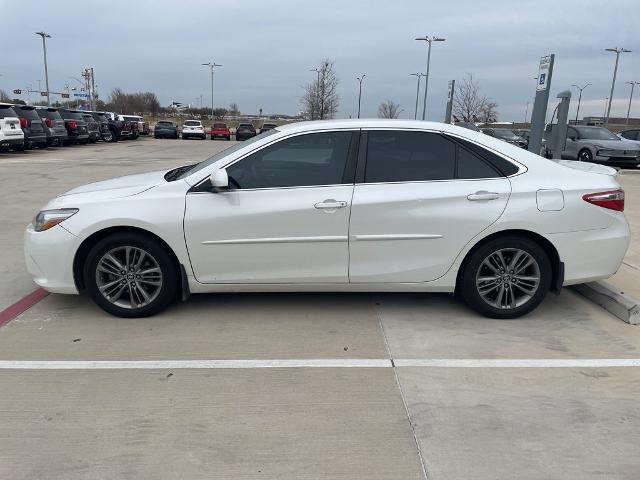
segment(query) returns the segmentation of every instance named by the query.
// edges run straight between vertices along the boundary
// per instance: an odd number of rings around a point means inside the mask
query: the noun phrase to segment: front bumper
[[[69,232],[59,224],[43,232],[35,232],[31,223],[25,231],[24,242],[24,249],[25,261],[28,272],[32,275],[36,284],[50,292],[70,294],[78,293],[73,276],[73,259],[80,242],[79,238]]]

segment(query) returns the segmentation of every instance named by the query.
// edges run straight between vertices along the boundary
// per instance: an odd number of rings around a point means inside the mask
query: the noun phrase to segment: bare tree
[[[10,97],[7,95],[5,91],[0,89],[0,102],[8,102],[10,101]]]
[[[490,118],[492,122],[497,120],[497,103],[491,100],[482,94],[480,84],[478,80],[474,78],[473,74],[468,73],[456,87],[453,103],[453,115],[463,121],[469,122],[478,121],[487,121],[483,119]]]
[[[379,104],[377,115],[380,118],[396,119],[403,110],[400,109],[400,105],[389,99]]]
[[[239,110],[238,104],[234,102],[235,103],[231,103],[229,107],[229,114],[232,116],[239,116],[241,113],[240,108]]]
[[[334,61],[330,59],[324,59],[318,68],[317,78],[305,87],[305,92],[301,99],[302,106],[309,117],[313,120],[334,118],[337,112],[339,104],[339,96],[337,92],[338,80],[334,68]]]

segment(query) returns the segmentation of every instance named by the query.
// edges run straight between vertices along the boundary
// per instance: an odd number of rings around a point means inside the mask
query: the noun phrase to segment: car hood
[[[631,142],[624,140],[596,140],[584,139],[584,142],[589,143],[597,147],[602,148],[618,150],[634,150],[639,148]]]
[[[62,194],[58,197],[65,197],[79,194],[100,193],[111,198],[115,198],[129,196],[137,194],[165,181],[164,176],[167,170],[125,176],[103,181],[92,183],[77,187]]]

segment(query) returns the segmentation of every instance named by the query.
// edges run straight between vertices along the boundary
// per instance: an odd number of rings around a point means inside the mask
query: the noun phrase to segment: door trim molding
[[[442,238],[444,235],[434,234],[374,234],[370,235],[351,235],[351,241],[375,241],[398,240],[410,240],[429,239],[433,239]]]
[[[294,237],[276,237],[254,238],[215,240],[202,241],[201,244],[208,245],[248,244],[279,243],[300,243],[333,242],[347,242],[349,237],[345,236],[316,236]]]

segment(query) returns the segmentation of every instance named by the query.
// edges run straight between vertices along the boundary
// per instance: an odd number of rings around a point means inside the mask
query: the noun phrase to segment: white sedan
[[[221,152],[202,162],[169,170],[122,177],[78,187],[51,200],[27,228],[25,242],[26,264],[36,283],[51,292],[73,294],[86,291],[106,312],[125,317],[147,316],[162,310],[178,298],[186,299],[190,293],[269,291],[371,291],[456,292],[473,309],[492,318],[511,318],[526,314],[538,306],[549,290],[559,293],[562,286],[610,277],[619,269],[631,237],[623,211],[624,195],[610,167],[578,162],[554,162],[478,132],[446,124],[395,120],[340,120],[300,123],[279,127]]]

